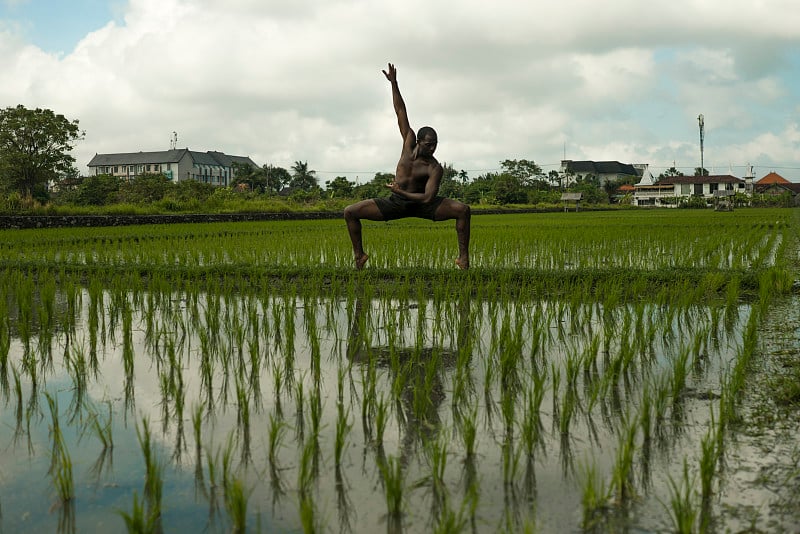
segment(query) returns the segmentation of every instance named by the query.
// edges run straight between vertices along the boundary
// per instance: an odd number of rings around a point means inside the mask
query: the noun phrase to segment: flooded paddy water
[[[238,525],[270,532],[298,532],[312,525],[323,531],[487,531],[532,529],[550,532],[614,525],[645,531],[671,529],[670,502],[687,457],[694,477],[701,436],[714,435],[714,418],[733,364],[741,351],[751,306],[622,304],[612,308],[554,300],[506,301],[397,299],[356,294],[348,297],[257,295],[110,290],[75,286],[72,293],[57,292],[26,307],[19,294],[6,295],[10,320],[0,377],[0,423],[4,427],[0,479],[4,531],[124,531],[123,516],[134,514],[134,502],[161,510],[158,521],[164,530],[229,531]],[[70,499],[61,499],[58,470],[67,457],[74,486]],[[159,482],[156,503],[148,484]]]
[[[371,259],[367,269],[356,273],[340,221],[317,221],[37,230],[0,233],[0,531],[113,532],[600,532],[795,531],[798,487],[797,409],[792,407],[800,320],[797,316],[798,214],[788,210],[740,210],[736,213],[648,212],[474,217],[471,271],[459,273],[452,265],[453,228],[407,221],[369,227]]]

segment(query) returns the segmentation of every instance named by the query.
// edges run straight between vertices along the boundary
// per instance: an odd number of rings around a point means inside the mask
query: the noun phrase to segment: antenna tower
[[[704,138],[705,134],[704,121],[704,117],[702,113],[698,117],[699,128],[700,134],[700,152],[701,158],[700,173],[701,177],[704,173]]]

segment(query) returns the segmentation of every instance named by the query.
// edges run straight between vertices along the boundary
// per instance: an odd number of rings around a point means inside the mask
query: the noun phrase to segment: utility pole
[[[701,177],[704,173],[704,117],[702,113],[698,117],[700,136],[700,152],[701,158],[700,173]]]

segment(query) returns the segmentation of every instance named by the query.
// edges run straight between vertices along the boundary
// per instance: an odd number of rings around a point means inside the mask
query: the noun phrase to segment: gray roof
[[[218,151],[198,152],[185,148],[164,151],[104,154],[96,154],[88,164],[88,167],[123,165],[178,163],[188,153],[195,164],[213,166],[230,167],[232,163],[248,164],[257,168],[257,164],[247,156],[231,156]]]
[[[116,165],[147,164],[162,163],[176,163],[180,161],[188,151],[188,149],[175,149],[166,151],[150,152],[122,153],[108,154],[96,154],[88,164],[89,167]]]
[[[620,174],[625,175],[638,176],[639,174],[634,166],[630,164],[624,164],[617,161],[568,161],[566,167],[567,172],[578,173],[605,174]]]

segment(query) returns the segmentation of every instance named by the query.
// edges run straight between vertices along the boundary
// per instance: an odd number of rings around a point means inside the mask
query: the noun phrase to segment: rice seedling
[[[636,446],[637,423],[634,419],[633,421],[626,421],[624,426],[620,431],[615,463],[611,477],[611,488],[614,492],[617,502],[623,504],[633,497],[635,493],[633,474],[633,458]]]
[[[662,504],[668,513],[672,522],[674,532],[682,534],[690,534],[695,533],[698,516],[698,511],[693,501],[693,480],[689,478],[688,465],[684,457],[682,477],[677,483],[670,475],[669,479],[670,497],[669,505]]]
[[[304,414],[305,408],[304,395],[304,381],[302,377],[296,382],[295,395],[296,414],[295,418],[296,420],[295,427],[295,434],[298,441],[302,442],[304,438],[305,415]]]
[[[51,463],[49,471],[55,490],[60,505],[65,505],[71,501],[75,496],[74,480],[72,468],[72,461],[65,443],[59,420],[59,412],[57,400],[48,393],[44,392],[47,400],[51,415],[51,436],[52,442]]]
[[[350,411],[345,409],[342,403],[338,404],[335,435],[334,452],[335,465],[336,469],[341,469],[342,463],[343,455],[348,443],[348,434],[353,425],[349,421]],[[382,430],[379,422],[378,425],[380,438],[382,438]],[[379,446],[383,441],[378,441]],[[383,404],[382,398],[380,404]],[[380,410],[377,412],[380,414]]]
[[[448,447],[449,438],[445,435],[441,435],[437,438],[428,440],[425,444],[425,450],[430,470],[430,474],[427,478],[430,484],[433,499],[434,517],[438,516],[441,510],[446,507],[449,495],[445,479],[445,472],[447,467]]]
[[[148,521],[158,522],[161,515],[161,508],[163,489],[163,466],[161,462],[157,457],[152,440],[152,434],[150,428],[148,417],[142,417],[141,426],[137,424],[136,429],[137,437],[144,460],[145,466],[145,473],[144,498],[147,504],[147,513],[149,517]]]
[[[596,526],[601,519],[602,513],[609,506],[610,492],[603,479],[598,472],[596,463],[587,461],[582,464],[581,472],[583,481],[581,503],[582,501],[582,513],[581,528],[590,531]]]
[[[123,518],[128,533],[133,534],[154,534],[161,531],[158,525],[158,518],[148,513],[145,508],[145,499],[139,500],[138,494],[134,491],[132,509],[130,513],[123,511],[116,512]]]
[[[268,458],[271,471],[278,471],[278,454],[282,445],[282,441],[287,431],[287,425],[277,414],[270,414],[269,419],[269,423],[267,432],[268,436]]]
[[[405,483],[405,478],[401,461],[397,457],[389,456],[384,463],[379,465],[383,485],[386,504],[388,521],[390,525],[400,525],[402,521],[404,503]]]
[[[112,428],[112,406],[110,401],[107,401],[108,415],[102,422],[98,413],[92,414],[91,421],[91,425],[102,446],[100,454],[92,469],[99,477],[105,465],[110,469],[113,459],[113,454],[114,444]]]
[[[244,487],[244,483],[239,477],[234,477],[225,484],[224,503],[231,522],[231,532],[240,533],[247,531],[247,507],[249,496],[249,491]]]

